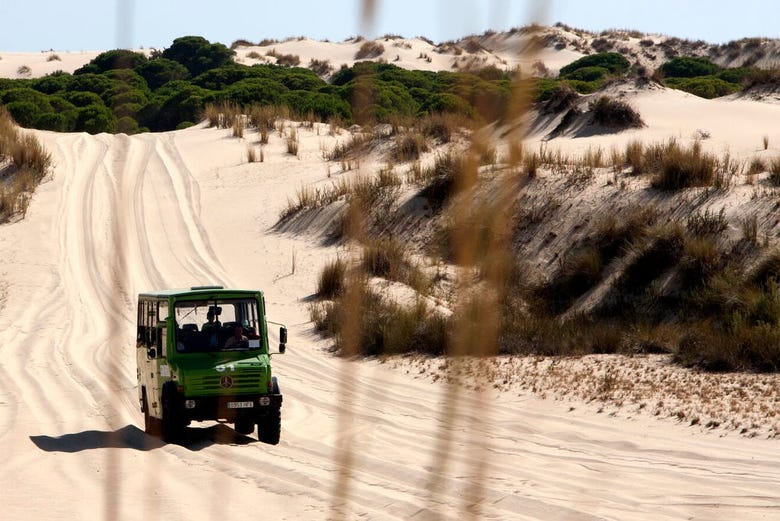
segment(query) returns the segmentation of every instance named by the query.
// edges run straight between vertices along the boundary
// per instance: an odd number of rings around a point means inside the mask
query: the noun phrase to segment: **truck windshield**
[[[175,340],[178,353],[196,353],[262,349],[262,345],[260,333],[262,332],[257,301],[251,298],[244,299],[219,299],[177,302],[174,307],[175,331]]]

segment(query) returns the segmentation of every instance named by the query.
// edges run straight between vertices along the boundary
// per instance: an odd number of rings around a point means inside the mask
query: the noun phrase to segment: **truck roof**
[[[189,288],[178,288],[148,291],[139,293],[139,297],[144,297],[165,298],[172,297],[204,295],[235,296],[247,296],[251,295],[262,294],[262,290],[254,290],[227,288],[220,286],[194,286]]]

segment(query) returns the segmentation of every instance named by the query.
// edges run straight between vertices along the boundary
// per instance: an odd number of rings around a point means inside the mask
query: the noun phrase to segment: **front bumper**
[[[220,420],[233,421],[237,418],[253,417],[260,418],[272,411],[281,408],[283,399],[281,394],[247,395],[205,396],[190,397],[184,396],[179,400],[179,409],[183,419],[196,421],[213,420]]]

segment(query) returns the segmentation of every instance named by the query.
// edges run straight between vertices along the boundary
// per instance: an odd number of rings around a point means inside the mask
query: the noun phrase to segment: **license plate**
[[[254,405],[252,401],[241,401],[239,402],[228,402],[226,406],[230,409],[249,408],[251,409]]]

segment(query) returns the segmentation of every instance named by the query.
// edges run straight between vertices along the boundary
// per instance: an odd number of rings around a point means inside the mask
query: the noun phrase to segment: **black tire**
[[[177,412],[173,398],[169,393],[164,393],[162,401],[163,410],[162,427],[162,437],[165,442],[170,443],[178,441],[181,436],[183,428],[183,424]]]
[[[252,418],[236,418],[234,425],[234,430],[238,433],[244,435],[251,434],[254,430],[254,422]]]
[[[281,423],[281,413],[279,408],[268,411],[268,415],[258,420],[258,437],[259,441],[269,444],[274,445],[278,444],[280,439]]]
[[[144,414],[144,432],[151,435],[156,436],[160,436],[160,429],[159,420],[151,416],[149,408],[148,401],[145,388],[142,394],[142,410]]]

